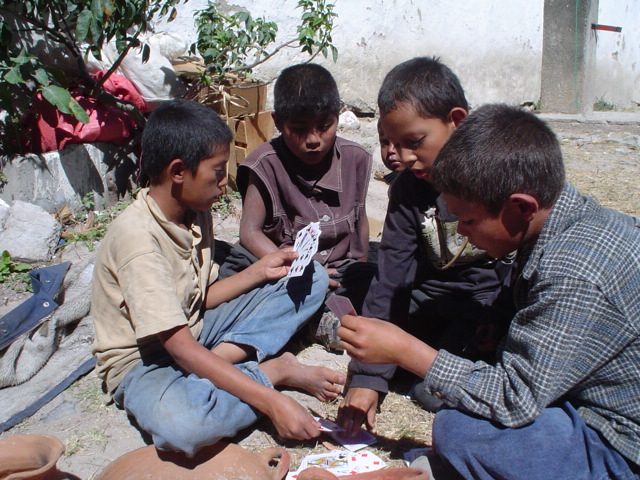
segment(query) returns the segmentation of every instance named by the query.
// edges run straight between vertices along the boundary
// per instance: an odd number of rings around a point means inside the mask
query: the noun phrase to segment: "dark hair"
[[[323,114],[330,114],[339,115],[340,107],[340,97],[336,83],[330,72],[318,64],[309,63],[290,66],[282,71],[277,80],[274,87],[274,110],[277,117],[281,120],[287,120],[294,117],[309,116],[317,116]]]
[[[189,171],[195,174],[201,161],[214,155],[221,149],[228,149],[233,136],[228,126],[218,114],[208,107],[193,101],[178,99],[163,102],[153,110],[146,123],[142,138],[142,159],[141,164],[142,174],[152,184],[157,184],[160,180],[165,167],[170,164],[172,160],[179,158],[183,161]]]
[[[460,123],[439,153],[433,165],[431,176],[432,184],[440,191],[483,206],[491,215],[497,215],[510,195],[514,193],[526,193],[536,198],[542,208],[551,208],[565,186],[565,173],[560,146],[556,136],[546,123],[530,112],[503,104],[481,106]]]
[[[405,102],[411,105],[419,116],[426,118],[438,118],[445,122],[449,121],[449,114],[453,108],[460,107],[468,111],[469,107],[463,89],[457,76],[445,65],[436,58],[422,57],[416,57],[394,67],[385,77],[378,94],[378,105],[380,114],[383,115],[395,110],[400,102]]]

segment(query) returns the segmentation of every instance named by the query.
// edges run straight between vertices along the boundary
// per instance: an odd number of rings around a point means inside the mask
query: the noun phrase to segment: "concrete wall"
[[[540,98],[544,0],[462,0],[454,3],[443,0],[336,0],[334,9],[338,13],[333,38],[340,54],[337,64],[323,59],[317,60],[331,70],[338,82],[343,99],[348,104],[365,111],[375,111],[377,90],[386,72],[399,62],[418,55],[437,55],[458,74],[473,105],[495,101],[512,103],[537,102]],[[610,22],[624,27],[622,34],[598,32],[599,43],[597,57],[603,65],[598,64],[595,90],[598,97],[609,98],[617,104],[628,106],[639,100],[640,81],[636,63],[640,58],[640,30],[631,26],[640,24],[640,3],[635,0],[600,0],[600,23]],[[222,8],[247,9],[255,16],[263,16],[278,23],[280,39],[285,40],[293,37],[300,14],[296,0],[231,0],[218,2]],[[207,0],[191,0],[181,8],[175,22],[158,28],[181,33],[184,37],[194,41],[193,11],[206,7]],[[307,59],[305,55],[286,52],[256,72],[261,79],[274,79],[282,67]]]
[[[590,115],[593,110],[593,72],[595,68],[596,52],[596,34],[592,26],[597,23],[598,13],[598,0],[586,0],[578,1],[574,4],[565,0],[544,0],[544,27],[541,75],[541,110],[545,112],[553,112]]]
[[[640,2],[636,0],[599,0],[599,9],[598,24],[617,26],[623,28],[620,33],[605,31],[596,31],[596,65],[593,92],[595,100],[603,100],[622,108],[637,107],[640,103]]]
[[[24,157],[15,157],[10,160],[3,156],[2,171],[6,178],[6,184],[0,190],[0,198],[9,204],[16,200],[26,201],[39,206],[51,213],[57,212],[65,205],[73,211],[83,211],[83,199],[88,195],[98,209],[115,202],[126,194],[128,188],[132,187],[131,176],[135,169],[135,158],[123,156],[121,147],[103,143],[73,144],[58,152],[50,152],[40,155],[31,154]]]

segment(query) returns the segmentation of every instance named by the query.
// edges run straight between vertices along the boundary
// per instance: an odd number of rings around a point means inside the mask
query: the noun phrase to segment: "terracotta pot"
[[[258,453],[251,452],[238,445],[220,442],[202,449],[191,459],[181,453],[159,451],[153,446],[143,447],[122,456],[109,464],[96,480],[136,480],[140,479],[171,480],[213,479],[218,480],[282,480],[287,474],[290,462],[289,454],[283,449],[275,447],[266,449]]]
[[[298,480],[339,480],[343,479],[358,480],[430,480],[429,474],[417,468],[397,468],[383,469],[375,471],[353,475],[343,476],[338,477],[331,473],[323,469],[316,467],[311,467],[302,471],[298,476]]]
[[[65,478],[63,474],[57,470],[56,464],[60,456],[65,450],[64,444],[58,438],[44,435],[22,434],[20,435],[13,435],[0,440],[0,479],[7,480],[54,480]]]

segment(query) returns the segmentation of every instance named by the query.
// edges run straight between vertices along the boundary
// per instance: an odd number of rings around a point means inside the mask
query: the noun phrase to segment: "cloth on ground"
[[[0,432],[10,428],[31,415],[79,377],[93,368],[94,361],[91,349],[94,335],[93,324],[89,316],[90,304],[90,288],[95,252],[89,252],[67,270],[68,264],[63,266],[55,265],[32,272],[34,295],[6,315],[0,322],[9,317],[20,334],[11,336],[11,343],[7,345],[9,335],[3,338],[5,347],[0,351]],[[25,328],[17,319],[19,314],[23,315],[22,321],[29,322]],[[44,303],[49,303],[49,307],[43,307]]]

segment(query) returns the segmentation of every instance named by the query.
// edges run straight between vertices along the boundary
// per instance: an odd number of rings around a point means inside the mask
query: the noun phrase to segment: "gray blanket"
[[[34,412],[77,377],[91,369],[93,364],[92,345],[94,334],[93,323],[89,315],[91,299],[90,288],[95,252],[90,252],[79,243],[67,247],[61,260],[72,262],[56,299],[59,305],[39,326],[14,340],[10,345],[0,352],[0,431],[6,430]]]

